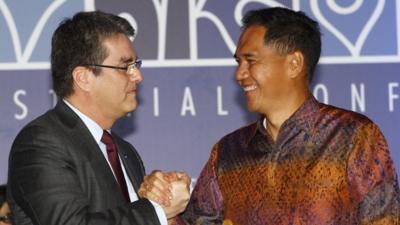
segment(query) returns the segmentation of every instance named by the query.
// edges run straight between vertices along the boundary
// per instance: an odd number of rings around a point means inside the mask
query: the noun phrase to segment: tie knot
[[[103,134],[101,140],[103,143],[107,145],[114,144],[112,137],[106,130],[103,130]]]

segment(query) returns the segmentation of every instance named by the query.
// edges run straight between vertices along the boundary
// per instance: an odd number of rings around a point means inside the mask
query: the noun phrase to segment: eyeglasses
[[[11,215],[3,215],[5,216],[0,216],[0,222],[9,223],[11,224],[13,220],[13,216]]]
[[[113,66],[109,65],[95,64],[85,64],[85,66],[89,66],[102,67],[116,69],[121,70],[125,70],[125,73],[129,75],[132,75],[135,69],[140,69],[142,64],[142,60],[135,60],[134,62],[130,63],[125,67]]]

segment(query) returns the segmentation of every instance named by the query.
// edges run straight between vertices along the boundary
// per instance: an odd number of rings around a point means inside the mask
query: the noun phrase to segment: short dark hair
[[[135,31],[128,21],[118,16],[100,11],[95,11],[91,12],[80,12],[76,14],[71,18],[66,19],[61,23],[54,33],[52,38],[51,61],[51,70],[53,82],[53,88],[59,98],[70,96],[73,92],[72,72],[75,67],[87,64],[101,64],[108,55],[107,49],[102,45],[102,41],[107,38],[119,34],[124,34],[129,37],[133,37]],[[93,69],[96,74],[100,71]]]
[[[250,11],[243,17],[242,21],[244,29],[254,25],[264,26],[267,30],[266,34],[264,38],[265,45],[271,44],[280,54],[287,54],[296,51],[300,51],[304,55],[307,75],[310,82],[313,77],[314,71],[320,57],[321,51],[321,35],[318,23],[310,18],[302,12],[297,12],[286,8],[276,7],[274,8],[269,8]]]

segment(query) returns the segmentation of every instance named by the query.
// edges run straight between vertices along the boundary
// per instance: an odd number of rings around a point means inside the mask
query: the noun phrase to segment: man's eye
[[[254,60],[247,60],[248,64],[251,65],[255,64],[257,62]]]

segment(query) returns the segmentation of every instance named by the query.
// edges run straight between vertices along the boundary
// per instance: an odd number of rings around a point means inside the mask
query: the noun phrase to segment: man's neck
[[[66,102],[67,101],[82,113],[84,114],[95,122],[101,127],[105,130],[109,130],[112,126],[114,124],[115,120],[107,117],[102,113],[102,110],[98,110],[96,106],[96,105],[81,100],[76,97],[72,96],[65,98]]]
[[[293,115],[303,104],[306,100],[309,94],[310,93],[303,93],[301,94],[297,94],[292,100],[283,102],[280,105],[280,107],[277,107],[273,110],[268,111],[264,115],[266,119],[266,130],[271,136],[275,143],[277,139],[279,134],[280,129],[283,123]]]

